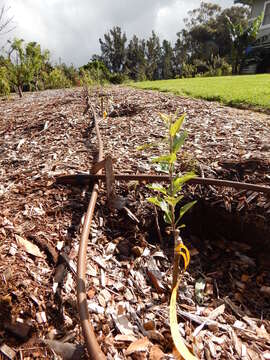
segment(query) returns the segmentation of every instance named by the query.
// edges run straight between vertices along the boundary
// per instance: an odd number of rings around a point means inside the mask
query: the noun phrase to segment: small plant
[[[180,176],[175,173],[175,164],[177,160],[177,154],[180,150],[187,136],[187,132],[181,130],[183,122],[185,118],[185,114],[177,118],[176,116],[160,114],[161,119],[164,121],[167,129],[167,134],[164,140],[168,146],[168,152],[161,156],[152,159],[152,163],[159,164],[159,169],[168,173],[170,178],[170,184],[166,187],[156,183],[147,186],[149,188],[158,193],[158,195],[154,197],[148,198],[148,201],[163,210],[165,222],[170,225],[172,235],[173,235],[175,250],[173,268],[173,281],[172,288],[175,288],[178,280],[180,256],[182,256],[185,261],[185,268],[189,260],[189,254],[187,248],[183,245],[180,235],[180,229],[186,225],[181,224],[181,220],[184,215],[197,201],[193,201],[185,204],[180,207],[179,212],[177,205],[180,203],[184,196],[182,192],[183,185],[189,180],[195,177],[195,173],[191,172]]]

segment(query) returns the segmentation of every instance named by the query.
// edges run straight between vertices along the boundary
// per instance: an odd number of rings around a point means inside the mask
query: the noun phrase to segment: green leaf
[[[167,191],[166,188],[165,188],[159,184],[157,183],[152,183],[154,184],[150,184],[146,185],[149,189],[163,193],[165,195],[167,195]]]
[[[170,196],[165,197],[165,201],[170,205],[174,207],[176,206],[179,201],[181,201],[181,200],[183,197],[183,195],[179,195],[181,196],[175,197],[177,198]]]
[[[153,204],[161,208],[162,211],[167,212],[169,211],[169,209],[168,205],[164,199],[161,199],[161,200],[156,197],[151,197],[146,200]]]
[[[169,207],[169,206],[163,198],[160,205],[161,210],[165,212],[165,213],[169,213],[170,212]]]
[[[165,212],[163,217],[165,222],[168,224],[172,224],[172,216],[171,211],[167,211],[169,212]]]
[[[170,130],[170,135],[173,137],[177,134],[180,129],[182,125],[186,115],[184,114],[180,117],[171,125]]]
[[[153,159],[152,160],[153,163],[164,163],[171,164],[175,162],[176,160],[176,155],[175,153],[171,153],[173,154],[161,156]]]
[[[178,219],[176,223],[176,225],[177,225],[186,212],[190,209],[191,209],[192,206],[196,204],[195,203],[198,201],[194,201],[190,202],[184,205],[180,208],[180,211]]]
[[[157,197],[151,197],[153,198],[148,198],[147,201],[161,208],[161,209],[164,213],[164,219],[167,223],[171,224],[172,220],[172,216],[171,212],[169,208],[169,206],[164,199],[159,200]]]
[[[161,207],[161,201],[156,197],[150,197],[152,198],[147,198],[147,201],[159,207]]]
[[[173,182],[173,193],[175,194],[179,192],[181,190],[184,183],[196,177],[196,174],[192,172],[190,172],[182,176],[178,177],[175,178]]]
[[[180,134],[176,134],[173,141],[173,152],[176,153],[178,152],[182,145],[183,145],[186,138],[188,134],[187,131],[185,131]]]
[[[160,113],[159,114],[160,118],[163,120],[166,125],[168,125],[170,122],[170,116]]]

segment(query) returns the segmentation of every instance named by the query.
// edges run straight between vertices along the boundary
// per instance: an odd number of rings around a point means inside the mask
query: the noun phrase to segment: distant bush
[[[176,77],[178,78],[190,78],[195,76],[196,72],[196,67],[195,65],[183,62],[181,68],[181,75],[179,76]]]
[[[121,84],[128,81],[129,80],[127,75],[125,74],[119,73],[115,73],[110,75],[110,82],[113,84]]]
[[[202,60],[198,59],[194,60],[194,64],[196,67],[197,72],[196,74],[196,78],[200,73],[200,76],[208,77],[215,76],[222,76],[231,75],[232,73],[232,69],[231,65],[228,64],[225,59],[218,56],[213,56],[207,61]]]
[[[63,63],[56,67],[59,69],[63,72],[65,76],[70,82],[72,84],[76,86],[76,84],[79,84],[79,80],[78,73],[77,69],[72,65],[69,66],[64,63]]]
[[[8,77],[8,73],[7,69],[3,66],[1,67],[0,68],[0,94],[6,96],[7,96],[10,94],[11,88],[10,90],[10,85]]]
[[[111,74],[106,66],[102,61],[98,60],[94,60],[80,68],[80,73],[83,69],[89,73],[89,77],[92,79],[92,83],[103,84],[109,82]]]
[[[222,75],[232,75],[232,67],[229,63],[225,62],[224,63],[221,67]]]
[[[58,68],[56,68],[50,72],[47,79],[46,88],[55,89],[60,88],[64,88],[71,87],[72,85],[71,81],[67,78],[62,70]]]
[[[90,71],[86,70],[82,68],[81,68],[79,72],[79,76],[80,86],[90,86],[94,84],[94,82],[91,76]]]
[[[213,56],[207,61],[200,59],[194,59],[192,63],[182,63],[181,68],[181,72],[180,76],[176,76],[176,78],[180,78],[203,77],[226,76],[232,74],[232,69],[231,65],[229,65],[225,59],[218,56]]]

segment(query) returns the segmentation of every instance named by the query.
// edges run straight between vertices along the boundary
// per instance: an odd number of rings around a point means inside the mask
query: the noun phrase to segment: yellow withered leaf
[[[177,291],[181,280],[180,278],[173,290],[172,293],[170,301],[170,328],[173,341],[176,349],[180,356],[179,360],[180,359],[189,360],[195,360],[197,359],[189,350],[185,344],[182,338],[178,329],[178,327],[176,305]]]

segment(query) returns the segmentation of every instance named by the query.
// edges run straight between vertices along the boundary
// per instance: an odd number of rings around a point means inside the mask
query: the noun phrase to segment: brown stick
[[[163,245],[163,239],[161,233],[159,222],[157,209],[156,206],[153,206],[155,215],[155,224],[158,235],[159,241],[161,245],[162,247]]]
[[[106,181],[107,199],[109,205],[113,200],[115,198],[114,189],[114,183],[115,181],[113,169],[113,163],[112,158],[111,156],[107,156],[105,160],[105,169]]]
[[[190,184],[211,185],[221,187],[231,187],[237,189],[241,189],[270,194],[270,186],[252,184],[250,183],[236,182],[232,181],[215,179],[211,178],[203,178],[197,177],[188,181],[189,185]],[[63,176],[56,178],[56,184],[73,185],[86,185],[94,181],[100,180],[105,181],[105,175],[101,174],[93,175],[81,174],[76,175],[71,175]],[[127,181],[136,180],[142,182],[170,182],[170,177],[166,175],[130,174],[124,174],[120,173],[115,175],[115,180],[120,180]]]

